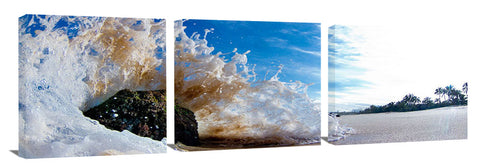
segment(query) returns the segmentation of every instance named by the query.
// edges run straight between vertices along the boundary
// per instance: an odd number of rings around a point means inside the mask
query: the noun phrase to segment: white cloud
[[[266,37],[268,38],[264,38],[264,42],[265,41],[269,43],[275,43],[286,44],[287,42],[287,40],[276,37]]]
[[[290,48],[290,49],[304,53],[313,55],[318,57],[322,56],[321,55],[320,51],[310,51],[304,50],[300,48],[293,46],[291,47]]]

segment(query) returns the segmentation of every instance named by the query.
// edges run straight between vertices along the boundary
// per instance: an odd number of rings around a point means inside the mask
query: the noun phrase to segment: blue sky
[[[247,54],[248,60],[247,65],[255,65],[255,72],[257,75],[257,80],[270,79],[277,71],[279,66],[283,65],[282,71],[278,76],[280,81],[286,82],[290,82],[300,81],[307,84],[313,83],[308,90],[308,94],[310,98],[320,100],[320,39],[320,23],[269,22],[245,21],[201,20],[186,20],[183,25],[186,26],[185,32],[189,37],[195,32],[200,33],[203,37],[206,28],[212,31],[208,34],[206,38],[209,47],[214,47],[213,55],[218,52],[227,53],[231,52],[237,47],[237,53],[243,53],[249,50],[251,52]],[[224,57],[228,59],[234,54],[228,54]]]
[[[334,25],[329,28],[329,98],[329,111],[348,111],[362,109],[370,105],[383,105],[401,100],[405,95],[411,93],[422,98],[428,97],[435,98],[434,92],[436,88],[452,85],[460,89],[464,82],[468,82],[468,74],[465,70],[465,65],[468,55],[458,54],[458,50],[453,50],[443,39],[451,35],[445,33],[436,27],[403,25],[392,25],[354,26]]]

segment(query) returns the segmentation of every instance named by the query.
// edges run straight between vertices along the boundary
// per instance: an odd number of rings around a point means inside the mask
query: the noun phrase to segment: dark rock
[[[121,131],[126,130],[143,137],[149,137],[155,140],[162,140],[166,135],[166,98],[165,90],[149,91],[131,91],[126,89],[120,91],[101,104],[88,110],[83,112],[84,115],[98,121],[110,129]]]
[[[180,142],[186,145],[192,146],[196,146],[200,145],[199,137],[198,132],[198,124],[195,118],[195,116],[193,112],[185,108],[184,108],[177,105],[175,107],[175,143]]]

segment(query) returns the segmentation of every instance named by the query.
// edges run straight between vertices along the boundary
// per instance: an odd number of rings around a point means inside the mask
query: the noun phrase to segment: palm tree
[[[467,95],[468,97],[468,84],[469,83],[465,82],[462,87],[462,89],[466,96]]]
[[[445,101],[449,100],[448,99],[447,100],[446,95],[448,95],[448,90],[444,88],[442,90],[442,96],[444,100]]]
[[[424,104],[428,105],[433,104],[433,99],[432,101],[430,97],[425,97],[423,101],[421,102]]]
[[[439,96],[438,100],[438,103],[441,103],[441,98],[444,93],[444,92],[443,88],[440,87],[434,90],[436,91],[433,93]]]
[[[465,94],[465,95],[461,97],[462,104],[467,105],[468,103],[468,84],[469,83],[465,82],[462,87],[462,89]]]
[[[453,103],[458,104],[462,104],[462,101],[466,100],[465,99],[465,95],[462,94],[460,90],[454,89],[451,91],[452,99]]]
[[[412,99],[413,104],[416,105],[416,104],[421,102],[421,101],[420,97],[416,96],[413,96]]]
[[[456,89],[451,85],[447,86],[445,88],[445,95],[446,93],[448,97],[448,101],[451,101],[452,93],[453,89],[454,90]]]
[[[409,101],[410,103],[411,98],[411,94],[407,94],[407,96],[406,94],[402,100],[402,102],[408,103]]]
[[[407,104],[411,104],[416,105],[416,103],[419,103],[421,101],[419,97],[415,96],[412,94],[408,94],[403,98],[403,102],[404,100]]]

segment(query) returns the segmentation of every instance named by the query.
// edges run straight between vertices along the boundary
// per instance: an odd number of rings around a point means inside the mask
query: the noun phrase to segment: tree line
[[[456,89],[453,85],[449,85],[445,87],[440,87],[434,90],[434,94],[439,96],[437,98],[433,99],[429,97],[425,97],[423,100],[419,97],[412,94],[408,94],[404,96],[402,100],[395,102],[391,102],[385,105],[381,106],[377,106],[373,105],[363,110],[359,111],[359,113],[370,113],[393,112],[402,112],[422,110],[437,108],[455,105],[468,105],[468,83],[464,83],[461,90]]]

